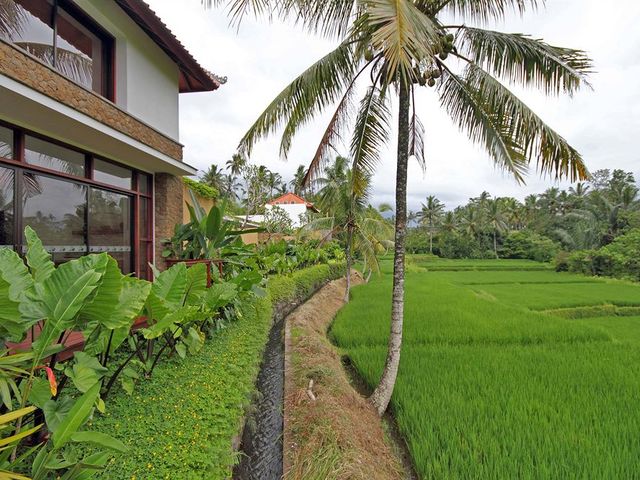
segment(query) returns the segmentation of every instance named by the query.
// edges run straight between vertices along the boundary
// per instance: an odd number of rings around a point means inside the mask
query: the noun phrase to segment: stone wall
[[[63,76],[31,55],[12,45],[0,40],[0,73],[33,89],[106,125],[176,160],[182,160],[182,146],[178,143],[120,109],[116,105],[97,94],[79,85]]]
[[[162,241],[173,236],[175,225],[182,222],[183,218],[184,190],[181,178],[165,173],[155,175],[154,181],[155,185],[155,258],[156,266],[161,270],[166,269],[166,263],[161,255],[164,248]]]

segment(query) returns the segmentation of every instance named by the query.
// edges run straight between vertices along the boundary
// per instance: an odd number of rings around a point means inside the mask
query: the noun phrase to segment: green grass
[[[539,270],[510,270],[491,260],[494,266],[484,271],[413,270],[406,278],[405,337],[398,380],[391,405],[421,478],[633,478],[640,469],[640,458],[637,454],[637,434],[640,422],[640,316],[616,316],[635,312],[631,309],[592,308],[601,304],[640,305],[640,286]],[[345,350],[369,386],[376,385],[384,365],[389,327],[391,280],[388,273],[354,289],[352,302],[341,311],[331,330],[332,337]],[[571,311],[564,311],[566,319],[538,311],[564,307],[585,307],[572,318]],[[428,258],[427,263],[449,265]],[[409,259],[414,266],[423,260]],[[601,312],[612,312],[617,315],[603,316]]]

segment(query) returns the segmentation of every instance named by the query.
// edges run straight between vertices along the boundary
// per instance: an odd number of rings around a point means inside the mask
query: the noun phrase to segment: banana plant
[[[173,237],[165,242],[168,247],[163,251],[163,256],[184,260],[220,258],[224,249],[238,239],[241,234],[264,232],[262,228],[238,230],[238,222],[225,218],[226,200],[221,206],[215,205],[207,212],[203,209],[193,191],[189,190],[190,198],[192,203],[186,203],[190,216],[190,222],[183,225],[176,225]]]

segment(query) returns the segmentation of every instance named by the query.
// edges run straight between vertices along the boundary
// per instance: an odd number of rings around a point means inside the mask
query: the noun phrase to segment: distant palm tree
[[[444,215],[441,222],[441,230],[449,234],[455,233],[458,229],[458,224],[454,211],[447,211]]]
[[[226,168],[229,172],[228,177],[228,187],[227,196],[230,197],[234,196],[236,199],[238,196],[236,192],[239,187],[238,179],[247,165],[247,160],[242,154],[237,153],[232,155],[232,158],[226,162]]]
[[[306,175],[307,171],[305,165],[299,165],[290,184],[291,188],[296,195],[303,195],[304,191],[304,182]]]
[[[494,253],[497,259],[499,258],[497,246],[497,235],[503,232],[507,227],[505,219],[503,214],[501,202],[497,199],[487,201],[485,209],[485,219],[492,231],[493,239]]]
[[[435,228],[440,220],[442,216],[445,206],[441,201],[431,194],[426,200],[426,204],[423,203],[421,210],[417,213],[417,217],[427,228],[429,236],[430,254],[433,254],[433,236]]]
[[[268,171],[266,178],[266,185],[269,190],[269,199],[273,198],[274,191],[278,190],[282,182],[282,178],[280,174],[276,172]]]
[[[221,169],[216,165],[211,165],[208,170],[201,175],[199,179],[202,183],[214,188],[219,192],[226,192],[225,184],[226,186],[225,175]]]
[[[369,399],[381,415],[386,409],[392,394],[399,366],[404,316],[404,266],[407,213],[407,173],[409,156],[415,156],[424,168],[424,128],[416,113],[415,89],[421,86],[439,87],[435,91],[443,108],[470,138],[484,147],[498,166],[510,172],[517,180],[522,181],[530,162],[537,164],[541,172],[574,180],[586,178],[587,172],[579,153],[536,115],[505,86],[509,83],[538,88],[547,94],[574,93],[585,83],[592,64],[583,51],[555,47],[527,36],[486,30],[469,25],[502,17],[511,8],[521,12],[540,4],[539,0],[344,0],[310,2],[306,0],[201,0],[207,5],[228,5],[237,19],[251,12],[295,20],[310,30],[339,41],[338,46],[301,74],[270,103],[241,141],[240,150],[250,154],[256,142],[283,127],[280,154],[287,156],[296,133],[327,108],[336,107],[309,167],[307,184],[319,174],[344,132],[353,125],[350,154],[356,190],[365,184],[358,178],[371,174],[379,164],[382,146],[390,140],[392,114],[390,101],[392,94],[398,96],[394,269],[390,335],[387,358],[380,382]],[[364,91],[355,116],[351,117],[353,97]],[[446,21],[453,13],[459,20],[455,26]],[[365,81],[368,88],[360,89]]]

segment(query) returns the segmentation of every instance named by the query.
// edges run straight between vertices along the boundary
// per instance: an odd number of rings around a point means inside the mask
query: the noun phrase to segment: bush
[[[511,233],[505,238],[502,249],[502,257],[512,259],[525,259],[543,262],[550,262],[558,252],[558,245],[549,238],[534,232],[524,230]]]
[[[214,200],[218,198],[219,194],[218,190],[210,186],[198,181],[185,177],[183,177],[184,184],[192,190],[198,195],[203,198],[208,199]]]
[[[165,479],[229,478],[238,455],[232,450],[232,441],[239,433],[246,410],[254,393],[254,386],[275,310],[278,304],[303,301],[327,280],[344,275],[344,263],[334,263],[329,265],[319,265],[284,276],[270,277],[266,297],[253,297],[243,304],[237,320],[208,340],[200,352],[183,360],[175,358],[158,366],[153,378],[141,384],[132,397],[121,392],[113,397],[105,415],[93,421],[92,430],[115,434],[129,448],[128,452],[109,464],[103,478],[152,478]]]
[[[628,278],[634,280],[640,280],[640,229],[633,229],[626,234],[617,238],[610,244],[598,250],[585,250],[572,253],[568,260],[568,267],[569,271],[588,275],[609,276],[621,278]]]
[[[555,261],[555,268],[556,272],[565,272],[569,271],[569,262],[568,264],[570,253],[565,251],[561,251],[556,254]]]

